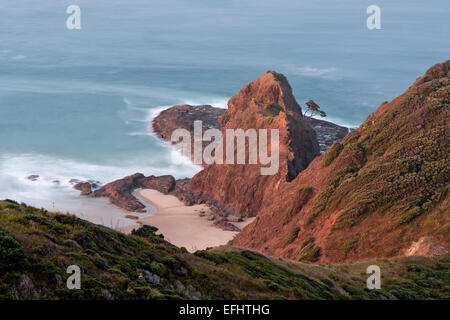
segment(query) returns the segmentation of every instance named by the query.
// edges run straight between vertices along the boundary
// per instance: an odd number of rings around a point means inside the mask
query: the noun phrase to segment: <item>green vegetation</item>
[[[335,281],[339,281],[339,276],[336,275],[332,273],[331,272],[328,276],[329,278]]]
[[[79,219],[75,216],[55,213],[7,201],[0,201],[0,299],[179,299],[200,297],[206,299],[380,299],[380,295],[389,299],[432,298],[449,298],[450,258],[386,260],[389,266],[380,266],[388,271],[389,281],[384,282],[382,289],[376,292],[365,289],[366,275],[360,271],[369,264],[382,264],[382,261],[330,266],[313,265],[273,258],[251,251],[224,246],[191,254],[166,242],[162,236],[155,234],[157,228],[146,226],[134,231],[128,235]],[[82,273],[81,290],[66,289],[67,267],[74,264],[80,266]],[[303,243],[302,253],[304,261],[313,261],[320,253],[320,248],[314,246],[314,238]]]
[[[343,148],[343,145],[338,142],[334,142],[324,154],[322,160],[322,166],[325,167],[331,164],[332,161],[338,157]]]
[[[312,187],[308,187],[306,188],[302,188],[298,190],[291,205],[287,210],[285,214],[285,216],[283,220],[283,225],[285,225],[289,223],[294,215],[300,211],[303,207],[308,202],[312,195],[313,195],[314,191]]]
[[[338,210],[342,210],[334,226],[335,230],[350,228],[361,223],[366,217],[375,212],[392,215],[390,228],[396,228],[407,225],[420,216],[428,214],[428,224],[430,228],[439,228],[442,220],[435,216],[431,217],[430,212],[437,212],[437,216],[450,211],[448,196],[450,176],[450,141],[448,137],[448,113],[450,85],[450,61],[446,61],[425,77],[395,103],[382,110],[376,116],[370,115],[360,129],[353,131],[344,138],[341,144],[334,144],[324,155],[322,161],[323,166],[332,165],[325,187],[315,199],[310,223],[322,212]]]
[[[300,231],[300,227],[295,227],[291,232],[289,236],[286,240],[286,245],[290,244],[296,240]]]
[[[321,253],[321,248],[317,246],[315,246],[314,241],[315,243],[315,239],[311,237],[312,238],[308,238],[302,242],[301,250],[297,258],[298,261],[307,262],[315,262],[319,260]]]
[[[8,234],[7,232],[0,228],[0,272],[5,272],[13,270],[19,270],[28,264],[28,263],[23,246],[15,239]]]
[[[339,247],[342,252],[345,256],[352,250],[353,250],[357,247],[358,243],[358,239],[356,238],[344,238],[339,241]]]
[[[278,116],[280,112],[284,112],[284,110],[279,104],[275,102],[272,102],[263,106],[263,111],[262,111],[265,116],[274,117]]]

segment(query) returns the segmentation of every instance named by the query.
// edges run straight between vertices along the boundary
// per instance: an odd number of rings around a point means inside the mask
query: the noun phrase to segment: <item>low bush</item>
[[[276,102],[272,102],[263,106],[263,114],[266,116],[274,117],[278,116],[280,112],[284,112],[283,108],[277,103]]]
[[[290,244],[295,241],[296,237],[297,238],[300,231],[300,227],[295,227],[291,232],[289,236],[286,240],[286,245]]]
[[[4,230],[0,228],[0,271],[4,272],[12,270],[16,271],[24,269],[28,264],[28,260],[25,254],[24,248],[16,239],[11,236]]]

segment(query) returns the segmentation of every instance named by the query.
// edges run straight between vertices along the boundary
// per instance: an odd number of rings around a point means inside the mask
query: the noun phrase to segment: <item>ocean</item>
[[[312,98],[327,112],[329,121],[355,128],[383,102],[399,95],[432,65],[450,58],[450,1],[444,0],[376,1],[381,10],[381,30],[368,30],[366,8],[374,1],[356,0],[272,1],[264,0],[230,1],[206,0],[187,1],[175,0],[49,0],[43,1],[21,0],[0,2],[0,199],[7,198],[49,209],[75,213],[91,221],[114,227],[131,223],[120,209],[108,206],[109,215],[97,214],[98,210],[108,205],[106,199],[89,199],[79,196],[69,183],[70,179],[94,179],[105,183],[139,171],[147,175],[171,174],[178,178],[190,177],[201,169],[186,161],[181,164],[171,162],[170,145],[157,139],[151,132],[150,121],[159,111],[176,104],[211,104],[218,107],[226,107],[227,100],[243,86],[268,70],[275,70],[286,75],[300,104]],[[81,8],[81,30],[66,29],[67,7],[74,4]],[[29,181],[26,176],[39,175],[38,181]]]

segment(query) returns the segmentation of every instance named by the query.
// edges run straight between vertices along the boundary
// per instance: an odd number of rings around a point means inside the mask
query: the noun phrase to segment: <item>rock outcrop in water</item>
[[[272,190],[271,201],[265,202],[254,222],[245,228],[233,241],[234,245],[255,249],[271,255],[304,261],[332,262],[353,261],[370,258],[391,257],[407,253],[429,255],[438,254],[450,251],[450,203],[449,199],[450,175],[450,141],[448,133],[448,121],[450,114],[450,60],[432,67],[403,94],[392,101],[383,104],[369,116],[359,128],[349,133],[344,139],[317,158],[291,182]]]
[[[158,116],[153,119],[152,124],[153,131],[162,139],[170,141],[172,132],[177,129],[185,129],[193,133],[194,127],[194,121],[201,120],[205,129],[213,128],[220,129],[219,118],[227,109],[217,108],[207,105],[201,105],[197,106],[187,105],[176,105],[161,112]]]
[[[73,188],[77,190],[81,191],[81,195],[90,195],[92,192],[92,187],[90,183],[88,182],[79,182],[75,184]]]
[[[257,211],[265,192],[276,186],[295,177],[319,152],[319,145],[312,127],[319,128],[321,147],[325,143],[331,144],[335,139],[340,140],[347,129],[321,120],[310,119],[303,116],[300,108],[292,94],[292,90],[284,76],[275,72],[269,71],[253,82],[246,86],[229,101],[229,110],[221,109],[206,105],[198,106],[178,105],[161,112],[152,122],[153,131],[162,139],[169,140],[175,129],[187,129],[193,136],[194,120],[202,120],[203,129],[261,129],[275,128],[280,130],[281,158],[280,172],[273,177],[261,176],[258,166],[234,165],[205,166],[206,171],[195,176],[193,180],[187,179],[178,180],[160,192],[173,194],[186,204],[206,203],[211,208],[212,214],[211,218],[216,220],[216,225],[226,229],[236,228],[227,222],[227,216],[243,217],[256,215]],[[143,183],[143,176],[136,177],[130,176],[111,183],[94,192],[92,196],[110,198],[112,203],[130,211],[141,211],[145,207],[129,191],[139,187],[153,187]],[[279,106],[280,110],[269,110],[274,106]],[[154,177],[155,181],[161,182],[161,177]]]
[[[219,119],[220,129],[276,128],[280,129],[280,170],[275,176],[261,176],[258,165],[210,165],[192,178],[170,182],[164,192],[173,194],[187,204],[206,203],[211,207],[218,226],[226,227],[229,219],[256,215],[256,220],[237,235],[233,243],[238,246],[255,249],[271,255],[311,262],[339,262],[411,254],[434,255],[449,251],[450,204],[448,194],[450,175],[448,125],[450,98],[450,61],[432,67],[402,95],[374,111],[358,129],[352,131],[339,143],[335,143],[323,154],[319,156],[319,147],[312,127],[333,127],[318,120],[308,120],[303,117],[285,77],[273,72],[268,72],[245,87],[229,101],[229,108]],[[125,183],[117,182],[97,195],[112,195],[112,203],[121,203],[124,208],[140,209],[130,190],[144,184],[134,182],[146,177],[140,176]],[[335,126],[333,134],[323,135],[322,146],[340,138],[346,133]],[[175,107],[171,111],[172,119],[180,118]],[[189,121],[179,125],[189,130]],[[166,137],[175,126],[165,131]],[[146,187],[158,188],[150,183]]]
[[[253,165],[244,164],[220,165],[214,164],[207,167],[192,178],[189,185],[198,198],[206,202],[213,202],[225,212],[229,212],[239,217],[251,217],[256,215],[265,202],[269,200],[280,185],[295,178],[299,172],[306,168],[311,160],[319,154],[319,146],[317,142],[316,135],[306,118],[303,117],[300,107],[293,96],[291,87],[284,76],[270,70],[244,87],[227,102],[229,107],[219,119],[224,137],[226,129],[268,129],[279,129],[279,171],[273,175],[261,175],[261,164]],[[270,142],[268,147],[270,151]]]
[[[221,129],[219,118],[227,109],[218,108],[208,105],[193,106],[191,105],[177,105],[163,111],[152,120],[152,128],[158,137],[166,141],[170,141],[173,131],[179,128],[189,130],[193,138],[194,128],[193,124],[196,119],[202,121],[205,129],[213,128],[217,129]],[[311,126],[316,133],[317,138],[321,154],[325,151],[335,142],[340,142],[345,136],[349,132],[349,128],[335,124],[331,122],[322,119],[308,118]],[[204,145],[209,143],[204,142]]]
[[[241,231],[238,227],[231,223],[224,214],[222,208],[218,206],[216,202],[206,199],[199,198],[189,187],[189,179],[185,179],[175,180],[173,176],[168,175],[162,176],[150,176],[146,177],[139,172],[134,174],[114,181],[103,186],[96,191],[92,191],[92,185],[88,182],[79,182],[75,184],[74,188],[81,191],[81,195],[93,197],[101,197],[108,198],[111,204],[130,212],[145,212],[146,206],[133,195],[133,191],[140,188],[154,189],[164,194],[170,194],[175,196],[187,205],[192,205],[198,203],[205,203],[209,205],[211,209],[211,213],[209,219],[214,221],[214,225],[224,230],[235,231]],[[139,218],[128,214],[127,218],[134,219]]]
[[[92,197],[108,197],[111,203],[121,208],[129,211],[142,212],[144,211],[145,207],[137,198],[132,195],[133,191],[138,188],[147,188],[154,189],[166,194],[170,192],[175,187],[175,179],[171,176],[163,176],[157,177],[153,176],[145,177],[142,173],[137,173],[107,184],[89,195]]]
[[[178,129],[185,129],[191,133],[191,160],[193,160],[194,132],[194,121],[198,120],[202,121],[202,132],[208,129],[220,129],[219,118],[225,111],[227,109],[216,108],[209,105],[201,105],[197,106],[187,105],[178,105],[162,111],[157,117],[155,117],[152,122],[152,128],[156,135],[162,139],[168,141],[170,141],[173,132]],[[203,141],[203,147],[207,146],[210,142]],[[202,162],[203,167],[207,165]]]

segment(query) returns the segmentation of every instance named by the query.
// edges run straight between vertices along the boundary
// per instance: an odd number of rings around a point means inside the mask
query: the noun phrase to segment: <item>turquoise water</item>
[[[11,198],[44,207],[75,211],[85,205],[68,183],[71,178],[99,180],[105,182],[137,172],[147,174],[172,174],[179,178],[191,176],[200,169],[188,163],[177,165],[171,163],[168,146],[154,137],[149,129],[149,121],[162,108],[180,103],[207,104],[225,107],[226,101],[244,85],[269,69],[284,73],[288,77],[299,103],[313,99],[327,111],[330,120],[349,126],[358,126],[372,110],[401,93],[433,64],[450,58],[450,4],[448,0],[376,1],[381,8],[382,29],[370,31],[366,27],[366,9],[373,1],[355,0],[294,1],[138,0],[63,1],[59,0],[33,1],[0,2],[0,198]],[[74,3],[81,7],[82,30],[66,30],[66,7]],[[41,175],[35,183],[24,178],[32,174]]]

